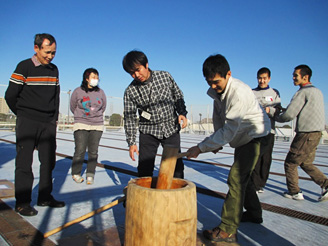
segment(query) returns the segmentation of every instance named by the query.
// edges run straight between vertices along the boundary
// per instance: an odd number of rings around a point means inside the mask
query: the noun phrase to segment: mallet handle
[[[125,196],[122,197],[112,202],[97,209],[82,216],[67,223],[50,231],[49,231],[44,234],[44,238],[46,238],[74,224],[78,223],[99,213],[109,209],[122,202],[125,200]]]
[[[181,152],[183,153],[178,153],[177,158],[181,158],[189,155],[189,152]]]

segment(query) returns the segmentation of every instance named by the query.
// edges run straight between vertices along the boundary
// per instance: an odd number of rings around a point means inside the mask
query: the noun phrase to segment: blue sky
[[[131,81],[131,77],[122,69],[122,57],[131,50],[136,49],[144,51],[149,59],[149,67],[154,70],[165,70],[170,72],[184,93],[186,105],[211,105],[213,101],[205,94],[208,87],[202,75],[202,63],[210,55],[217,53],[223,54],[229,62],[233,76],[242,80],[253,88],[257,86],[256,73],[260,67],[267,66],[272,72],[270,85],[280,91],[283,106],[287,106],[297,89],[292,83],[292,74],[294,67],[300,64],[308,64],[313,70],[312,83],[324,92],[326,112],[328,111],[328,86],[326,73],[328,65],[328,38],[327,23],[328,1],[324,0],[261,0],[185,0],[105,1],[92,1],[76,0],[56,1],[2,0],[0,4],[1,10],[0,59],[0,84],[8,84],[8,80],[18,62],[33,55],[33,40],[36,33],[48,32],[54,35],[57,41],[57,55],[53,61],[60,70],[61,91],[73,90],[80,85],[83,71],[89,67],[95,67],[100,73],[101,85],[107,96],[122,97],[125,89]],[[67,103],[64,96],[63,106]],[[328,122],[328,113],[326,113],[326,122]]]

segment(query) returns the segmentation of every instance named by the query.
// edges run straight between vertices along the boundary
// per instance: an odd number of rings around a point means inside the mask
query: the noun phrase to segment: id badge
[[[146,119],[149,120],[150,120],[151,116],[151,114],[145,111],[142,111],[141,116]]]

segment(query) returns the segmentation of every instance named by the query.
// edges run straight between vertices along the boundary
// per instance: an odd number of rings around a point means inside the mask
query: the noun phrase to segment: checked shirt
[[[124,124],[127,140],[129,146],[136,144],[137,127],[139,127],[139,131],[143,133],[152,135],[159,139],[170,137],[171,135],[180,130],[180,126],[178,122],[178,115],[182,115],[186,116],[187,113],[182,91],[179,88],[173,78],[168,72],[162,71],[151,71],[151,76],[147,81],[141,82],[134,80],[130,84],[125,91],[124,96]],[[149,119],[142,117],[141,114],[144,110],[151,115]],[[139,120],[137,116],[137,110],[139,113]]]

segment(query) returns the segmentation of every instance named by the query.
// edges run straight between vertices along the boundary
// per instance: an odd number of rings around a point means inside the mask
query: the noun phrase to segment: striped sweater
[[[59,96],[60,90],[59,86],[58,71],[57,67],[51,63],[46,66],[41,65],[34,55],[31,59],[27,59],[19,63],[16,68],[9,81],[9,85],[5,94],[6,102],[13,113],[18,116],[23,116],[35,120],[47,122],[58,119],[59,107]]]

